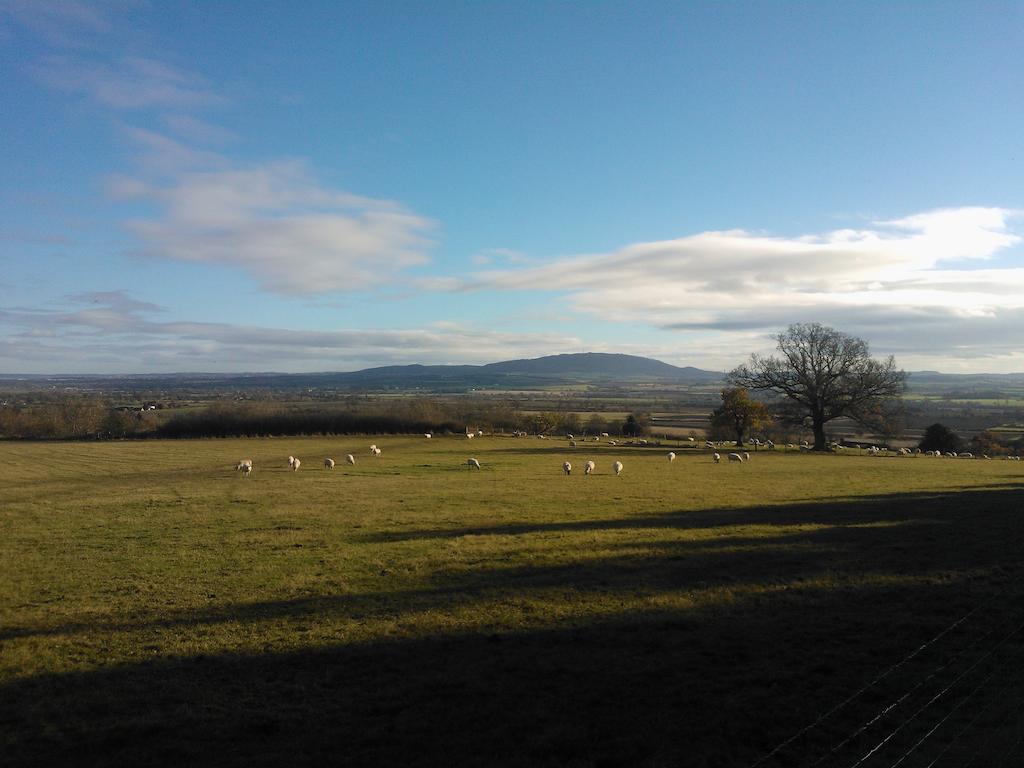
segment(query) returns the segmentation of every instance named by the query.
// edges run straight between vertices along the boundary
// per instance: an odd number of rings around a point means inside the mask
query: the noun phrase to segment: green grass
[[[748,464],[713,464],[705,453],[685,451],[670,465],[663,450],[506,438],[474,439],[410,437],[0,444],[0,747],[6,764],[282,764],[335,762],[357,765],[748,765],[974,607],[985,607],[886,682],[894,695],[983,636],[994,638],[1019,615],[1024,531],[1024,468],[1019,462],[757,453]],[[878,708],[879,700],[856,701],[765,764],[809,765]],[[999,724],[995,708],[960,741],[1002,750],[1012,724]],[[931,727],[922,717],[877,755],[891,758]],[[1019,674],[1019,634],[988,660]],[[872,739],[871,729],[836,756],[838,766]],[[232,470],[241,457],[256,462],[249,479]],[[967,706],[946,725],[963,727],[975,713]],[[953,737],[943,728],[928,745],[936,751]],[[303,458],[298,473],[285,466],[289,453]],[[597,475],[582,476],[587,458],[597,461]],[[616,458],[626,465],[621,478],[609,472]],[[482,461],[479,473],[464,466],[469,455]],[[333,472],[322,468],[324,455],[339,461]]]

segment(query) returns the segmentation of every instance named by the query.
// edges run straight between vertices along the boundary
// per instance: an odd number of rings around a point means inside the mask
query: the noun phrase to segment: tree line
[[[39,397],[19,402],[14,397],[0,403],[0,439],[92,439],[236,437],[341,434],[465,433],[466,429],[551,435],[592,434],[640,435],[649,432],[650,416],[642,413],[629,414],[624,420],[598,413],[582,416],[576,412],[524,411],[499,401],[449,401],[420,397],[362,400],[357,398],[338,403],[284,404],[271,401],[219,401],[169,414],[145,409],[118,407],[95,396],[69,393]]]

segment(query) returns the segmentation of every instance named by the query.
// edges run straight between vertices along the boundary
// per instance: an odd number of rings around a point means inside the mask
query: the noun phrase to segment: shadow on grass
[[[1019,618],[1024,491],[1014,488],[953,494],[908,494],[857,501],[679,514],[576,523],[590,527],[434,532],[448,536],[607,528],[716,529],[748,524],[815,527],[766,537],[719,535],[697,541],[663,539],[616,542],[632,551],[553,565],[436,574],[434,586],[416,591],[233,605],[185,615],[123,622],[117,629],[260,621],[268,618],[390,615],[520,597],[545,588],[676,593],[739,583],[796,585],[825,571],[838,575],[833,586],[762,591],[734,604],[709,604],[691,610],[625,611],[599,619],[575,619],[543,629],[450,633],[286,653],[224,654],[161,659],[81,673],[37,676],[0,685],[0,749],[6,765],[228,765],[745,766],[946,627],[955,627],[886,682],[893,690],[874,690],[767,764],[805,766],[872,716],[886,701],[961,653],[965,663],[986,650]],[[1016,724],[999,699],[962,743],[977,746],[987,738],[994,757],[1007,745],[1001,734]],[[919,579],[909,584],[844,585],[844,576],[902,573]],[[887,765],[924,732],[916,724],[878,753]],[[986,662],[1019,670],[1022,650],[1019,635]],[[927,700],[962,667],[953,666],[905,703],[908,708]],[[869,730],[836,758],[841,766],[880,737]],[[957,716],[937,736],[931,756],[968,721]],[[69,632],[111,628],[105,624],[44,630]],[[952,623],[978,606],[984,607],[959,626]]]
[[[910,520],[930,517],[930,504],[940,505],[944,514],[982,514],[990,504],[1000,511],[1008,504],[1018,504],[1024,510],[1024,483],[1007,481],[979,491],[976,486],[954,493],[916,492],[857,497],[829,502],[818,501],[761,507],[727,508],[648,515],[639,514],[626,517],[535,523],[529,522],[492,526],[478,526],[391,531],[361,536],[357,540],[367,542],[387,542],[435,538],[455,538],[463,536],[520,535],[549,532],[652,528],[692,529],[760,524],[767,525],[791,525],[825,523],[833,525],[846,525],[885,520]],[[1004,498],[993,496],[1000,493],[1007,494]]]

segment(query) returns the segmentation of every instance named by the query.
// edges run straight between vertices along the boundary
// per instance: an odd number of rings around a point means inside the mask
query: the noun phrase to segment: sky
[[[819,322],[864,339],[875,356],[893,355],[903,369],[957,373],[1024,372],[1024,3],[902,2],[339,2],[192,2],[0,0],[0,373],[146,373],[212,371],[342,371],[389,364],[481,363],[558,353],[619,352],[723,371],[774,348],[773,337],[794,322]]]

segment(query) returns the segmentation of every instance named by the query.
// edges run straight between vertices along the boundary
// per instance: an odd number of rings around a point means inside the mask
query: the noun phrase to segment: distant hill
[[[531,359],[521,359],[489,364],[481,367],[486,371],[492,371],[511,374],[525,374],[549,376],[581,375],[602,378],[649,378],[696,381],[714,381],[723,379],[723,374],[690,367],[678,367],[654,359],[624,354],[596,353],[554,355]]]
[[[650,358],[621,354],[579,353],[507,361],[482,365],[419,365],[385,366],[350,372],[210,374],[157,374],[110,376],[69,375],[39,376],[0,376],[0,382],[49,386],[55,385],[96,389],[148,387],[170,389],[319,389],[332,390],[401,389],[435,391],[456,391],[481,388],[508,389],[529,389],[592,381],[627,383],[653,381],[694,384],[721,381],[725,374],[689,367],[678,367]]]

